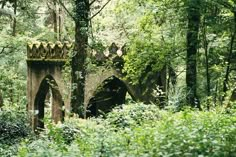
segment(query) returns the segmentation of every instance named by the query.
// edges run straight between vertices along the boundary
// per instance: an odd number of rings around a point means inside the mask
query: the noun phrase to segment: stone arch
[[[64,113],[63,109],[64,103],[61,93],[60,93],[58,85],[56,81],[51,75],[47,75],[41,82],[34,100],[34,105],[36,113],[35,112],[34,122],[35,128],[44,128],[44,124],[42,120],[44,119],[45,109],[45,100],[50,88],[52,92],[52,111],[51,109],[52,116],[52,120],[56,123],[60,121],[63,121],[64,117]]]
[[[102,82],[95,91],[94,90],[93,96],[89,101],[89,102],[86,108],[86,117],[97,116],[104,113],[110,112],[114,107],[124,104],[127,92],[129,92],[127,87],[125,83],[115,75],[112,75],[102,81]]]
[[[63,75],[63,70],[68,58],[69,49],[73,46],[67,43],[62,43],[58,42],[54,44],[52,43],[46,43],[43,42],[39,43],[27,44],[27,108],[31,115],[31,121],[32,129],[34,130],[39,127],[43,128],[43,124],[40,120],[44,115],[44,100],[50,87],[52,90],[53,100],[53,104],[61,104],[59,105],[53,105],[52,118],[55,122],[61,121],[64,117],[64,113],[61,113],[61,107],[64,102],[64,106],[65,114],[70,110],[70,90],[69,86],[70,80],[65,81]],[[53,85],[57,88],[52,88]],[[48,83],[51,82],[51,84]]]

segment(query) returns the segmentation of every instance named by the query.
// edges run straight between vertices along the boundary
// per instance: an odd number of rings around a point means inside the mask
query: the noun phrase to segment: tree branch
[[[90,20],[94,18],[96,16],[108,5],[111,0],[108,0],[103,6],[100,10],[91,17],[90,16]]]
[[[47,1],[47,6],[49,10],[54,10],[54,9],[50,7],[49,3]],[[39,6],[37,9],[38,11]]]
[[[6,47],[3,47],[0,53],[1,55],[3,53]]]
[[[98,0],[93,0],[90,4],[89,2],[89,6],[94,5],[92,4]]]
[[[5,50],[5,49],[12,48],[14,48],[10,46],[6,46],[1,48],[3,49],[0,51],[0,54],[3,54]]]
[[[128,40],[129,38],[129,34],[124,26],[124,22],[123,24],[122,22],[121,27],[122,28],[124,32],[126,37],[127,37]]]
[[[67,13],[75,22],[76,19],[75,18],[69,10],[65,7],[64,3],[60,0],[58,0],[59,3]]]

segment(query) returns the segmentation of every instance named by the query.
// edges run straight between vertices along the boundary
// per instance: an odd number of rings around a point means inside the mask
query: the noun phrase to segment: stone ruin
[[[45,115],[45,100],[50,90],[52,94],[52,113],[51,111],[52,119],[56,122],[63,121],[65,113],[65,109],[70,109],[70,95],[66,84],[63,78],[63,68],[68,58],[69,51],[72,47],[72,45],[68,43],[63,43],[58,42],[54,44],[53,43],[37,42],[38,43],[28,44],[27,47],[27,68],[28,73],[27,82],[27,99],[28,101],[27,106],[28,110],[32,115],[32,120],[31,122],[34,129],[39,128],[43,128],[44,124],[42,120]]]
[[[63,120],[64,116],[71,111],[70,98],[70,89],[71,83],[70,79],[65,81],[63,78],[63,70],[66,63],[70,61],[69,55],[73,48],[73,45],[67,42],[62,43],[58,42],[54,43],[37,42],[27,45],[27,68],[28,66],[27,89],[28,111],[32,113],[32,117],[31,122],[34,129],[45,127],[44,126],[43,120],[45,116],[45,101],[51,94],[51,119],[56,123]],[[148,84],[145,88],[140,85],[133,85],[128,82],[130,81],[125,80],[122,71],[124,63],[123,57],[125,54],[125,46],[119,47],[113,42],[106,52],[100,53],[93,51],[88,55],[97,61],[99,67],[96,71],[90,72],[86,76],[84,109],[86,117],[95,116],[111,111],[113,107],[124,104],[127,93],[129,93],[132,99],[149,103],[152,99],[151,90],[153,90],[153,84]],[[156,80],[155,84],[161,85],[165,90],[165,85],[166,71],[164,70],[154,77]],[[105,67],[102,63],[109,61],[113,62],[113,66],[109,68]]]
[[[70,80],[66,82],[63,78],[63,69],[66,62],[69,62],[69,53],[72,49],[73,45],[67,42],[62,43],[60,42],[52,43],[38,42],[27,45],[27,65],[28,69],[27,86],[27,98],[28,102],[27,106],[28,110],[32,115],[32,120],[31,122],[34,129],[39,128],[43,128],[44,126],[43,120],[45,116],[45,101],[50,93],[51,91],[51,97],[52,109],[51,113],[53,121],[57,123],[57,122],[62,121],[64,117],[67,112],[71,111],[70,100]],[[86,111],[90,102],[91,105],[91,99],[93,99],[92,105],[96,100],[93,97],[93,95],[99,86],[101,84],[107,79],[113,77],[117,75],[113,69],[107,70],[109,69],[100,70],[104,68],[99,68],[98,72],[88,74],[86,79],[85,96],[85,109]],[[94,57],[98,62],[103,62],[110,58],[114,62],[122,62],[121,56],[123,55],[121,51],[117,46],[113,43],[109,50],[110,53],[106,54],[102,53],[91,53],[90,57]],[[94,110],[94,105],[93,107],[93,115],[97,115]],[[117,103],[113,101],[108,103]],[[111,91],[115,91],[112,87]],[[87,115],[91,115],[88,111]]]

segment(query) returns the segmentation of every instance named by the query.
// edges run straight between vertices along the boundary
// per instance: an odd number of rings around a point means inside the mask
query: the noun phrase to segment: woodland
[[[0,157],[108,157],[134,157],[138,156],[157,157],[236,157],[236,83],[236,18],[236,0],[0,0]],[[70,43],[74,46],[70,51],[63,67],[63,78],[67,81],[71,96],[70,103],[71,108],[62,121],[54,122],[51,117],[50,101],[45,99],[43,106],[45,106],[43,122],[45,126],[39,130],[32,129],[32,119],[35,115],[28,110],[27,89],[28,70],[27,46],[36,42],[47,43]],[[85,107],[86,89],[87,76],[91,73],[97,72],[102,69],[108,71],[112,69],[118,70],[120,78],[115,78],[130,87],[121,103],[110,104],[109,112],[99,111],[99,115],[85,116],[90,107]],[[102,62],[92,55],[110,53],[114,44],[118,46],[122,64],[114,64],[114,60],[106,59]],[[90,99],[102,105],[106,98],[101,97]],[[99,87],[98,91],[107,90],[105,85]],[[115,93],[111,90],[109,95],[115,97]],[[93,79],[98,80],[99,76],[94,75]]]

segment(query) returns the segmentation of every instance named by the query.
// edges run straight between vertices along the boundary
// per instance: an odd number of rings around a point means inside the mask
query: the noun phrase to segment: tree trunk
[[[1,91],[0,92],[0,109],[3,105],[3,99]]]
[[[226,72],[223,85],[223,91],[224,93],[222,101],[223,102],[225,98],[227,90],[228,90],[228,84],[230,72],[231,59],[233,52],[234,44],[236,33],[236,12],[234,12],[234,25],[233,30],[234,28],[231,38],[230,47],[229,51],[229,55],[227,61],[227,65]]]
[[[72,98],[71,100],[72,112],[79,114],[79,116],[83,117],[85,113],[84,108],[84,100],[86,69],[86,63],[88,40],[88,34],[89,14],[89,0],[75,0],[75,14],[76,12],[75,23],[76,26],[75,31],[75,42],[74,53],[72,59]]]
[[[58,18],[59,22],[59,31],[58,29],[59,33],[58,32],[59,36],[59,41],[62,41],[62,26],[63,28],[62,19],[62,15],[63,17],[62,13],[62,9],[60,7],[59,10],[59,14]]]
[[[14,3],[14,14],[15,16],[13,20],[13,26],[12,35],[15,36],[16,36],[16,20],[17,6],[17,0],[15,0]]]
[[[2,4],[1,8],[3,9],[6,4],[6,1],[3,1]]]
[[[57,0],[54,0],[53,3],[53,8],[54,6],[53,13],[53,22],[54,32],[54,36],[55,40],[58,40],[58,31],[57,26],[58,28],[57,23]]]
[[[207,100],[207,108],[209,111],[210,107],[210,103],[209,101],[210,93],[210,80],[209,65],[209,57],[208,46],[207,35],[206,20],[204,16],[203,25],[203,43],[205,52],[206,66],[206,77],[207,85],[206,83],[207,97],[208,97]]]
[[[189,0],[188,3],[188,10],[187,8],[188,16],[188,21],[187,40],[187,50],[186,67],[186,75],[187,95],[187,103],[191,105],[192,107],[196,107],[200,108],[200,104],[198,103],[197,92],[197,66],[196,68],[197,63],[196,59],[197,55],[198,43],[198,38],[200,19],[200,0]]]

